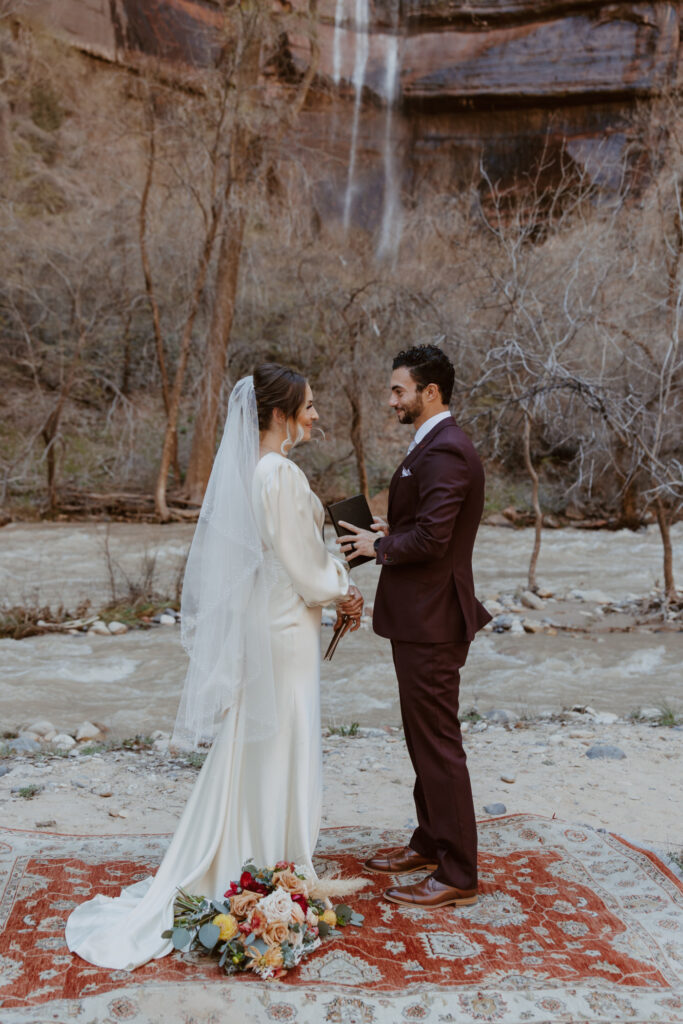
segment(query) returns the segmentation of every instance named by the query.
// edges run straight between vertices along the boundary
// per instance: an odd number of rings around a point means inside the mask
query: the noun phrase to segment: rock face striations
[[[392,191],[414,193],[423,188],[447,192],[474,180],[482,163],[492,178],[509,185],[530,171],[543,153],[558,151],[604,186],[619,177],[623,153],[634,150],[628,119],[636,100],[650,99],[679,84],[680,23],[683,6],[680,2],[614,3],[586,0],[320,0],[316,30],[317,76],[293,141],[303,152],[315,152],[322,210],[348,221],[376,224],[391,215]],[[204,0],[43,0],[42,13],[58,32],[77,45],[121,63],[147,56],[178,66],[211,65],[220,50],[222,21],[218,4]],[[289,69],[303,73],[313,60],[311,37],[303,33],[283,40]]]

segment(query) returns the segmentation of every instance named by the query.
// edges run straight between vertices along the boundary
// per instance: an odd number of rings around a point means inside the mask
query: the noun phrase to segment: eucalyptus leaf
[[[226,913],[225,904],[212,900],[211,902],[211,906],[218,914],[222,914]],[[229,906],[227,911],[229,914]]]
[[[204,947],[209,950],[212,950],[218,942],[220,935],[220,929],[217,925],[210,923],[206,923],[200,929],[198,935],[199,940]]]
[[[363,924],[365,919],[363,914],[358,913],[354,912],[350,920],[350,924],[359,927]]]
[[[260,955],[264,955],[267,951],[268,947],[264,940],[258,938],[253,942],[253,946],[256,948]]]
[[[161,938],[168,939],[172,938],[173,934],[173,929],[169,929],[162,932]]]
[[[248,946],[252,944],[256,938],[256,937],[255,933],[251,932],[244,940],[244,946]]]
[[[172,930],[171,938],[175,949],[181,950],[188,946],[193,937],[193,933],[184,928],[177,927]]]
[[[318,923],[319,934],[321,938],[325,938],[329,936],[332,931],[332,927],[325,922],[321,920]]]

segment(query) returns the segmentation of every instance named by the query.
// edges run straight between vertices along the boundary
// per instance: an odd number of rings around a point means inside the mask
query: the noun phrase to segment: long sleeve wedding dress
[[[270,582],[269,605],[260,612],[269,620],[278,727],[276,734],[263,741],[245,742],[245,715],[239,701],[228,710],[190,796],[177,829],[156,875],[126,888],[117,899],[99,895],[74,909],[67,922],[66,938],[69,949],[87,961],[101,967],[129,970],[171,951],[171,941],[161,938],[162,932],[172,926],[174,897],[178,888],[212,897],[221,897],[232,879],[238,879],[242,864],[249,859],[262,866],[285,859],[312,868],[312,857],[321,823],[322,763],[319,683],[321,606],[339,599],[348,592],[348,576],[344,566],[327,551],[322,540],[323,506],[310,489],[305,474],[286,458],[271,451],[257,462],[251,496],[264,550],[264,567]]]

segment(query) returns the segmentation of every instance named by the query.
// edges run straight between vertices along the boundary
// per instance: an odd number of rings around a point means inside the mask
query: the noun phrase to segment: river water
[[[636,533],[571,529],[545,532],[538,571],[539,582],[556,594],[543,611],[530,614],[580,625],[588,631],[514,636],[482,632],[474,643],[463,675],[462,707],[505,707],[532,714],[578,703],[625,714],[640,706],[667,703],[680,707],[683,700],[683,631],[634,628],[627,632],[609,630],[612,624],[625,624],[624,618],[593,615],[594,604],[567,597],[573,589],[601,591],[612,600],[646,593],[661,576],[661,548],[655,527]],[[85,718],[105,724],[118,736],[171,728],[186,665],[177,627],[161,626],[149,631],[135,630],[121,637],[77,636],[43,636],[20,641],[0,640],[0,725],[26,724],[37,717],[48,718],[61,728],[71,729]],[[87,597],[96,609],[111,598],[111,574],[119,592],[142,575],[144,561],[155,559],[156,583],[162,593],[172,593],[194,528],[189,525],[14,523],[0,530],[0,591],[3,603],[36,603],[73,609]],[[323,717],[326,724],[395,724],[400,718],[389,643],[366,628],[344,640],[322,674]],[[481,527],[475,555],[475,576],[480,597],[491,598],[524,584],[532,531]],[[356,581],[371,602],[379,569],[370,563],[356,570]],[[674,529],[677,573],[683,573],[683,523]],[[323,629],[323,644],[329,641],[330,629]]]

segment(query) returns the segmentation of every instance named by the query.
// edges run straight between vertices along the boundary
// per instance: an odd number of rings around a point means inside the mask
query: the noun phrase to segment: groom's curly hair
[[[437,385],[440,391],[442,400],[446,406],[450,403],[454,385],[455,373],[454,366],[444,352],[434,345],[419,345],[399,352],[393,361],[392,368],[406,367],[415,381],[420,391],[430,383]]]

